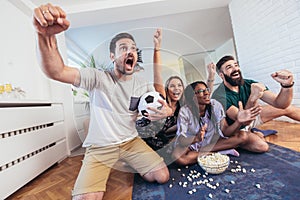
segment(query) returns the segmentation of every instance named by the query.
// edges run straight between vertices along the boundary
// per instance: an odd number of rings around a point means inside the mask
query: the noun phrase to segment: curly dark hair
[[[194,116],[199,119],[200,117],[199,108],[198,104],[195,103],[194,99],[195,93],[195,89],[198,84],[202,84],[205,85],[206,89],[208,87],[206,83],[202,81],[195,81],[187,86],[184,91],[185,104],[189,107]],[[211,117],[211,112],[212,108],[211,104],[210,104],[206,106],[206,110],[208,110],[209,116],[210,119]]]

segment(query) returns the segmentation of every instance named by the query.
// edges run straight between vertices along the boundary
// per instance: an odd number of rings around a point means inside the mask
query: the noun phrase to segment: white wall
[[[234,43],[233,38],[231,38],[215,50],[215,55],[216,59],[215,63],[216,62],[221,58],[226,55],[231,55],[236,56],[235,46]]]
[[[73,98],[71,88],[71,86],[53,81],[47,78],[40,69],[37,59],[36,48],[36,41],[34,29],[32,23],[32,18],[25,14],[8,1],[0,0],[0,6],[1,10],[0,15],[1,30],[0,45],[0,84],[11,83],[13,87],[21,87],[26,93],[25,101],[47,101],[61,103],[63,104],[64,108],[65,133],[67,140],[68,149],[69,151],[75,148],[81,144],[81,141],[77,133],[73,109]],[[66,47],[63,33],[58,38],[59,48],[62,54],[63,58],[66,58]],[[0,101],[7,100],[0,97]]]
[[[229,55],[236,56],[236,52],[234,42],[232,38],[231,38],[223,44],[217,48],[211,53],[207,56],[205,58],[205,66],[212,62],[217,63],[219,59],[226,55]],[[216,74],[214,84],[216,88],[222,81],[222,79],[217,75]]]
[[[41,72],[40,68],[38,67],[35,50],[35,35],[31,23],[31,19],[29,18],[7,1],[2,0],[0,3],[1,12],[0,13],[1,34],[0,41],[1,46],[0,49],[0,84],[11,83],[13,87],[21,87],[26,93],[27,99],[42,100],[48,100],[50,97],[49,89],[50,85],[45,76]]]
[[[206,67],[209,63],[213,62],[216,63],[219,59],[225,55],[231,55],[236,56],[236,54],[234,42],[232,38],[214,50],[205,52],[205,51],[187,56],[183,57],[184,72],[188,83],[190,83],[196,80],[202,80],[206,81],[207,79],[207,71]],[[217,75],[216,74],[214,84],[214,88],[216,88],[222,81],[222,79]]]
[[[62,102],[63,104],[64,109],[65,125],[65,131],[67,142],[67,146],[68,154],[70,154],[72,150],[76,149],[78,147],[82,144],[82,140],[80,139],[79,132],[79,128],[84,124],[76,124],[79,123],[84,123],[78,120],[78,122],[74,113],[74,100],[72,92],[71,85],[58,82],[57,81],[49,80],[51,83],[51,95],[52,101],[57,102]],[[67,62],[67,50],[64,33],[57,35],[59,50],[65,62],[66,64]]]
[[[295,77],[294,98],[292,103],[298,107],[300,107],[300,83],[299,79],[300,75],[300,0],[278,0],[274,1],[268,0],[250,0],[232,0],[229,6],[238,58],[244,77],[251,78],[265,83],[272,91],[277,92],[280,90],[280,85],[270,77],[271,73],[281,69],[287,69],[293,72]]]

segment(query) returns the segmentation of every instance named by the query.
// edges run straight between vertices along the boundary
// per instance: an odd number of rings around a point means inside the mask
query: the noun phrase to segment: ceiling
[[[135,37],[138,47],[146,49],[153,46],[153,33],[157,27],[163,28],[163,48],[170,54],[175,54],[177,57],[182,55],[193,54],[204,51],[214,50],[233,37],[228,5],[231,0],[190,0],[186,1],[178,0],[75,0],[51,0],[52,5],[59,5],[67,12],[67,17],[71,23],[70,29],[66,33],[67,39],[74,42],[83,52],[89,54],[114,35],[119,32],[124,31],[132,33]],[[44,0],[11,0],[14,4],[26,13],[38,5],[48,2]]]

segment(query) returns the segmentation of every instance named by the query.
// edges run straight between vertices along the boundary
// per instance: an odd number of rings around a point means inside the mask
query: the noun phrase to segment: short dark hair
[[[110,43],[109,50],[110,48],[110,53],[115,53],[116,46],[116,42],[121,39],[127,38],[130,39],[135,42],[135,41],[132,35],[128,33],[120,33],[118,34],[112,38],[111,42]]]
[[[233,56],[229,55],[225,55],[227,56],[224,56],[218,61],[216,65],[218,72],[220,71],[221,66],[225,63],[230,60],[235,60]]]

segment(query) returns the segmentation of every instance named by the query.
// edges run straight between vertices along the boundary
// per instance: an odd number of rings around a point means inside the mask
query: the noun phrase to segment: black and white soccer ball
[[[138,108],[139,113],[143,116],[145,116],[145,113],[151,114],[155,113],[154,112],[146,108],[151,107],[158,109],[161,109],[163,105],[159,102],[158,101],[159,99],[164,100],[164,97],[159,93],[155,91],[151,91],[146,93],[141,96],[139,101]]]

